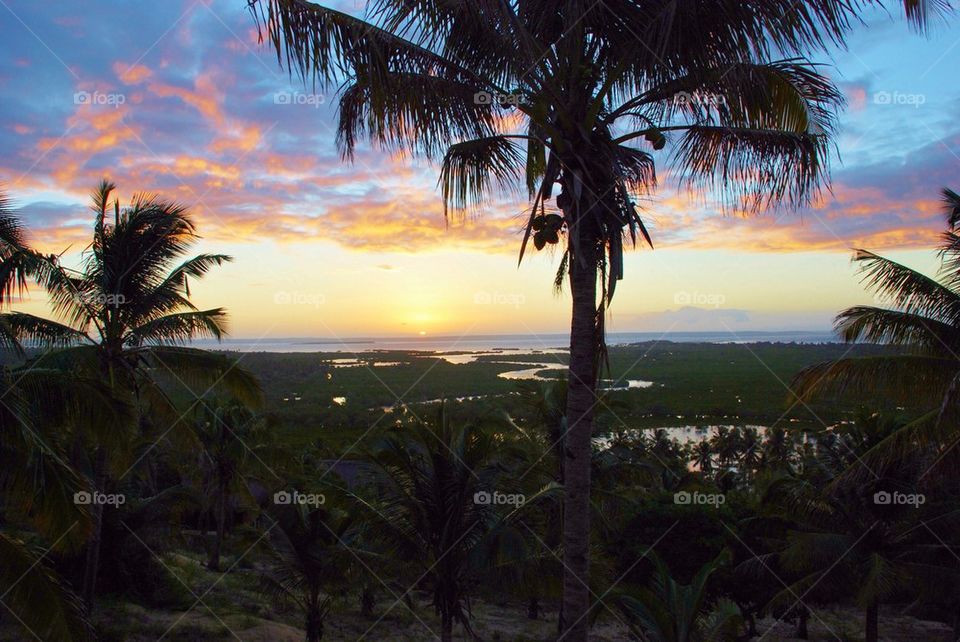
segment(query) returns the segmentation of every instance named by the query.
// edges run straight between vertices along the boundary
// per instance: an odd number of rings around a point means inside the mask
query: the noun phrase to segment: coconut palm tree
[[[224,255],[204,254],[182,259],[198,237],[186,207],[145,194],[135,194],[130,205],[122,208],[118,199],[110,200],[116,186],[104,179],[92,195],[94,215],[93,240],[83,253],[81,269],[67,268],[57,257],[43,257],[32,251],[22,271],[11,270],[4,284],[7,293],[19,283],[20,274],[28,273],[47,291],[56,321],[20,312],[0,313],[0,323],[11,341],[55,348],[55,352],[42,357],[47,364],[105,381],[114,397],[151,410],[140,421],[141,431],[152,428],[155,432],[143,435],[153,444],[170,435],[190,438],[190,430],[159,379],[174,377],[193,394],[193,386],[205,391],[219,383],[248,404],[259,402],[260,388],[254,377],[224,356],[181,345],[199,337],[221,338],[225,332],[226,310],[219,308],[200,310],[189,301],[189,280],[203,277],[210,269],[231,259]],[[108,461],[116,462],[133,450],[137,432],[117,430],[113,440],[95,440],[91,469],[95,490],[104,491],[109,481]],[[93,506],[94,527],[88,547],[83,593],[88,608],[92,605],[99,562],[103,505]]]
[[[46,553],[75,550],[89,537],[91,521],[87,507],[76,502],[76,493],[89,490],[89,480],[71,466],[64,451],[65,435],[79,431],[110,437],[112,427],[129,423],[131,409],[113,398],[108,388],[99,382],[34,363],[12,368],[5,366],[0,371],[0,487],[3,491],[2,508],[6,524],[18,527],[31,526],[49,545],[41,554],[33,542],[26,542],[9,533],[0,533],[0,556],[5,560],[0,569],[0,582],[5,589],[0,601],[32,635],[59,641],[92,640],[92,632],[79,599],[51,566]],[[0,303],[7,304],[26,289],[27,280],[42,258],[28,248],[26,234],[4,194],[0,191]],[[6,323],[0,322],[0,348],[24,354]]]
[[[948,229],[941,235],[939,273],[932,277],[866,250],[856,250],[853,258],[860,266],[863,282],[891,307],[855,306],[840,312],[835,321],[836,330],[846,342],[886,343],[899,348],[897,352],[885,355],[846,358],[814,365],[800,372],[793,382],[794,393],[801,398],[847,394],[867,395],[927,408],[923,414],[866,452],[864,465],[851,469],[852,474],[869,475],[872,461],[905,455],[918,448],[939,448],[941,453],[950,453],[960,440],[960,431],[955,430],[960,416],[960,195],[950,189],[943,189],[943,209]]]
[[[768,429],[764,435],[762,449],[762,466],[769,471],[790,471],[792,462],[795,458],[795,445],[790,433],[785,429],[774,426]]]
[[[26,542],[9,533],[0,533],[0,583],[4,588],[0,601],[31,634],[45,640],[72,641],[93,639],[80,601],[66,581],[58,575],[47,556],[50,551],[61,553],[74,551],[81,547],[91,531],[91,519],[86,505],[76,503],[77,493],[89,492],[89,480],[71,466],[64,450],[64,435],[79,430],[108,436],[111,426],[129,422],[130,409],[112,399],[109,389],[101,384],[53,370],[36,367],[22,367],[0,372],[0,385],[3,391],[0,409],[0,488],[3,492],[1,507],[6,525],[35,530],[47,545],[41,553],[33,535]]]
[[[377,468],[379,495],[370,501],[378,519],[371,533],[391,551],[392,556],[415,566],[423,584],[431,588],[433,605],[441,620],[441,639],[446,642],[452,639],[454,625],[459,624],[472,636],[466,601],[479,578],[494,572],[502,574],[508,560],[522,565],[525,552],[537,548],[523,544],[530,535],[517,521],[525,509],[553,492],[552,484],[518,501],[523,489],[509,473],[523,457],[525,449],[512,446],[510,440],[493,426],[459,424],[452,421],[445,404],[441,404],[433,421],[414,420],[411,424],[392,430],[372,445],[368,457]],[[415,587],[409,587],[403,597]]]
[[[713,458],[714,454],[713,449],[710,443],[707,439],[703,439],[695,443],[691,450],[692,462],[703,475],[708,476],[713,472]]]
[[[442,160],[440,183],[448,215],[460,215],[479,206],[491,193],[526,193],[530,207],[520,258],[530,240],[537,249],[564,243],[556,285],[568,278],[572,299],[565,474],[565,610],[574,639],[586,638],[589,559],[590,444],[606,313],[622,274],[625,237],[652,244],[637,203],[656,188],[655,152],[672,151],[676,177],[683,185],[713,188],[733,210],[758,210],[775,204],[806,204],[827,177],[830,134],[841,95],[831,82],[801,56],[842,40],[862,6],[836,0],[770,0],[758,3],[605,0],[474,2],[376,0],[362,19],[306,0],[256,0],[247,4],[264,26],[280,62],[322,86],[340,89],[338,141],[344,155],[351,158],[358,139],[365,136],[382,147]],[[909,18],[921,24],[937,1],[905,0]]]
[[[279,603],[292,602],[303,611],[305,619],[306,642],[319,642],[324,636],[324,624],[333,602],[347,592],[351,566],[355,565],[361,551],[353,549],[359,532],[354,519],[346,511],[317,506],[313,507],[302,504],[289,504],[277,507],[272,511],[277,521],[267,537],[272,568],[263,576],[263,589]]]
[[[786,477],[772,483],[764,500],[767,505],[796,523],[796,527],[790,531],[777,555],[778,565],[797,578],[771,600],[771,607],[795,608],[800,600],[829,601],[850,597],[864,610],[865,642],[877,642],[879,613],[883,603],[907,587],[921,586],[932,579],[944,575],[942,550],[939,560],[924,560],[919,552],[940,549],[940,544],[919,527],[922,519],[933,517],[911,506],[891,506],[877,502],[874,491],[885,486],[881,484],[821,487],[807,481]],[[888,479],[884,481],[901,492],[915,493],[915,487]]]
[[[701,642],[734,640],[742,627],[742,618],[738,607],[730,600],[723,598],[711,604],[707,603],[707,582],[724,561],[724,554],[703,566],[688,585],[682,585],[672,576],[668,567],[654,552],[650,554],[655,567],[650,587],[631,593],[618,593],[609,599],[624,616],[639,639],[655,642]]]
[[[216,533],[206,566],[215,571],[219,570],[221,552],[227,523],[227,514],[231,504],[231,498],[243,497],[251,507],[256,505],[247,485],[252,449],[260,445],[265,426],[263,417],[256,415],[240,403],[235,401],[211,405],[206,404],[198,410],[195,427],[201,446],[197,463],[201,479],[203,495],[214,515]]]
[[[747,475],[753,474],[760,465],[762,456],[762,442],[756,428],[750,427],[745,427],[738,431],[738,440],[739,458],[738,465],[740,469]]]

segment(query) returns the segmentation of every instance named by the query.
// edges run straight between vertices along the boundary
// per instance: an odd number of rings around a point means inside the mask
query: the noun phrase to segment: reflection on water
[[[521,352],[518,349],[508,348],[486,351],[457,353],[453,352],[448,353],[440,352],[435,355],[452,364],[464,364],[476,362],[481,357],[491,357],[520,355],[561,354],[565,354],[569,351],[565,349],[554,348],[534,350],[525,350]],[[514,363],[497,361],[493,363]],[[522,362],[517,365],[523,365]]]
[[[692,425],[668,427],[657,427],[638,429],[624,429],[618,434],[634,439],[642,435],[650,436],[657,430],[665,430],[670,438],[674,439],[682,444],[701,441],[713,437],[719,428],[724,428],[729,430],[750,429],[756,430],[762,437],[768,428],[764,426],[747,424],[743,425],[728,424],[730,425],[714,425],[700,426]],[[601,449],[608,448],[617,437],[613,435],[593,437],[593,443]]]
[[[355,358],[338,358],[334,359],[328,359],[323,362],[327,365],[331,365],[335,368],[345,368],[365,366],[368,367],[386,367],[408,365],[408,362],[394,361],[380,361],[362,360]]]
[[[542,363],[528,364],[513,362],[495,362],[501,363],[532,366],[520,370],[516,370],[499,373],[499,377],[510,380],[523,380],[550,381],[556,379],[553,377],[548,377],[540,375],[541,372],[549,370],[567,370],[567,365],[560,363]]]

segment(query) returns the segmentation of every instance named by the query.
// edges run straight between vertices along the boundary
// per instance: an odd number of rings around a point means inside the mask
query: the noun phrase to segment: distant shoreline
[[[343,339],[319,337],[255,339],[228,338],[221,342],[206,340],[193,342],[193,347],[222,351],[295,353],[314,352],[370,352],[411,351],[435,353],[465,353],[498,351],[523,352],[565,350],[568,346],[568,337],[563,334],[513,334],[509,335],[428,336],[406,337],[352,337]],[[624,346],[657,342],[719,344],[783,343],[815,344],[842,343],[832,331],[745,331],[741,332],[633,332],[609,333],[606,340],[609,346]]]

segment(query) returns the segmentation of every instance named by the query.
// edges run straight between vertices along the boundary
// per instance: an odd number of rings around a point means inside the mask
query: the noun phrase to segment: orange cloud
[[[129,67],[124,63],[118,61],[113,64],[113,69],[120,81],[128,85],[132,85],[141,84],[143,81],[152,76],[152,71],[144,65],[140,64],[135,64]]]

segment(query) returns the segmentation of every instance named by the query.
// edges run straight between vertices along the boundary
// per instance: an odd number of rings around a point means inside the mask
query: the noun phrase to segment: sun
[[[427,334],[426,331],[422,330],[417,333],[421,336],[425,336]]]

